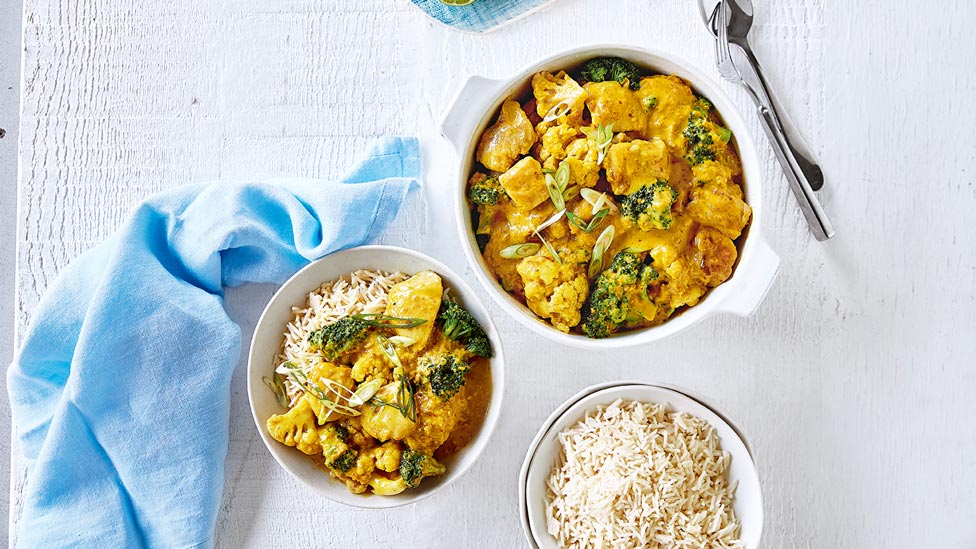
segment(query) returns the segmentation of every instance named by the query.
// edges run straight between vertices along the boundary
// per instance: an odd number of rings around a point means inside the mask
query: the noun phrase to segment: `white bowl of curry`
[[[443,264],[419,252],[388,246],[364,246],[334,253],[304,267],[280,287],[266,307],[255,328],[248,359],[248,395],[255,424],[271,455],[292,477],[334,501],[363,508],[388,508],[415,502],[434,493],[461,476],[482,453],[499,418],[504,381],[504,361],[498,335],[486,309],[459,276]]]
[[[478,279],[505,310],[530,329],[552,340],[584,348],[622,347],[650,342],[672,335],[719,311],[748,317],[758,308],[778,270],[779,258],[762,237],[762,175],[754,143],[733,104],[715,83],[688,63],[666,53],[631,46],[603,45],[577,48],[540,60],[509,79],[494,80],[473,76],[464,84],[442,120],[442,134],[455,146],[461,162],[454,194],[457,224],[464,249]]]

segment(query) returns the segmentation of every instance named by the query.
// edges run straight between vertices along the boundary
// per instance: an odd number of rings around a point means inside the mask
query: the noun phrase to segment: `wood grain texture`
[[[758,1],[754,47],[789,110],[825,166],[828,182],[821,195],[840,235],[826,244],[813,241],[742,89],[721,82],[749,122],[766,173],[764,234],[784,259],[778,280],[757,313],[749,318],[719,316],[648,349],[582,354],[543,341],[488,303],[507,344],[506,411],[483,458],[456,483],[424,503],[382,512],[351,509],[324,500],[288,479],[261,444],[246,404],[243,353],[234,378],[230,442],[216,542],[219,547],[382,546],[495,548],[525,546],[516,513],[516,475],[535,428],[560,403],[586,385],[625,377],[669,382],[708,395],[741,424],[754,446],[765,493],[765,548],[976,547],[976,474],[971,456],[976,452],[976,372],[976,264],[974,152],[971,61],[976,50],[963,25],[976,14],[969,3],[955,0],[920,14],[893,2]],[[438,118],[468,74],[503,76],[544,55],[579,43],[617,41],[671,50],[719,80],[708,41],[692,0],[616,0],[565,0],[489,35],[457,34],[429,20],[403,0],[245,2],[241,0],[105,1],[25,0],[25,52],[17,277],[17,324],[22,331],[43,289],[67,262],[111,233],[145,195],[190,181],[288,176],[336,176],[374,134],[418,134],[424,139],[425,189],[415,194],[383,241],[431,253],[475,281],[462,256],[445,192],[454,180],[456,156],[437,130]],[[227,305],[248,338],[272,287],[254,286],[229,291]],[[11,536],[15,538],[25,464],[16,455],[12,465]]]

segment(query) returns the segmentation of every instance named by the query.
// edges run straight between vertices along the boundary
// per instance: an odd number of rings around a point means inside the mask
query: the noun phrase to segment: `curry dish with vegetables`
[[[532,77],[530,94],[503,103],[493,124],[484,131],[478,143],[467,191],[476,239],[488,267],[501,285],[556,329],[600,339],[622,331],[660,325],[685,308],[696,305],[709,290],[730,278],[738,255],[736,243],[751,219],[751,208],[743,199],[741,165],[732,137],[712,104],[676,75],[643,74],[634,64],[619,58],[595,58],[571,72],[539,72]]]
[[[466,309],[446,293],[440,275],[426,270],[410,277],[357,270],[351,283],[340,279],[309,295],[308,308],[299,310],[285,335],[283,362],[264,380],[287,410],[266,420],[268,433],[279,442],[307,454],[355,493],[394,495],[418,486],[423,478],[446,473],[444,461],[476,436],[486,413],[492,390],[489,359],[493,355],[487,333]],[[321,310],[328,322],[314,320]],[[373,299],[363,306],[363,295]],[[335,295],[353,296],[345,301]],[[374,277],[364,283],[362,276]]]

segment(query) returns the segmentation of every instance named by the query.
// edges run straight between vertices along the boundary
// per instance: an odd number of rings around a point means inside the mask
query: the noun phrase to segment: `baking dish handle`
[[[737,272],[735,276],[743,276],[742,281],[731,288],[731,292],[718,308],[723,311],[741,316],[749,316],[754,313],[763,300],[775,279],[781,262],[779,257],[766,241],[753,235],[754,239],[750,269]]]
[[[463,85],[454,98],[441,120],[441,133],[455,148],[459,154],[474,130],[474,126],[477,122],[478,113],[483,113],[489,103],[504,82],[475,75],[470,77]]]

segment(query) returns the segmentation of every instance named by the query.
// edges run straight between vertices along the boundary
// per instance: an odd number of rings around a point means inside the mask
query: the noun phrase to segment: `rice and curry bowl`
[[[528,88],[514,93],[502,102],[474,147],[466,192],[472,230],[488,273],[509,294],[541,320],[561,332],[597,339],[662,324],[697,303],[713,288],[731,278],[753,213],[743,194],[744,176],[735,139],[710,101],[678,76],[644,70],[620,57],[597,57],[556,70],[539,70],[532,75]]]
[[[255,419],[270,450],[284,467],[304,480],[312,480],[309,466],[297,474],[295,456],[314,465],[315,475],[336,480],[329,483],[348,493],[332,498],[349,503],[354,494],[374,494],[417,499],[423,479],[453,476],[450,468],[470,444],[480,449],[486,420],[493,428],[494,418],[487,413],[494,398],[492,360],[495,345],[485,329],[438,273],[427,269],[407,272],[360,269],[330,280],[305,295],[304,305],[290,307],[288,322],[278,325],[278,351],[261,376],[263,384],[255,384],[256,372],[249,373],[250,390]],[[259,398],[278,402],[262,414],[257,411],[255,391],[263,391]],[[255,332],[251,369],[259,336],[267,342],[272,334]],[[456,466],[466,468],[471,460],[462,458]],[[265,314],[275,307],[274,298]]]

